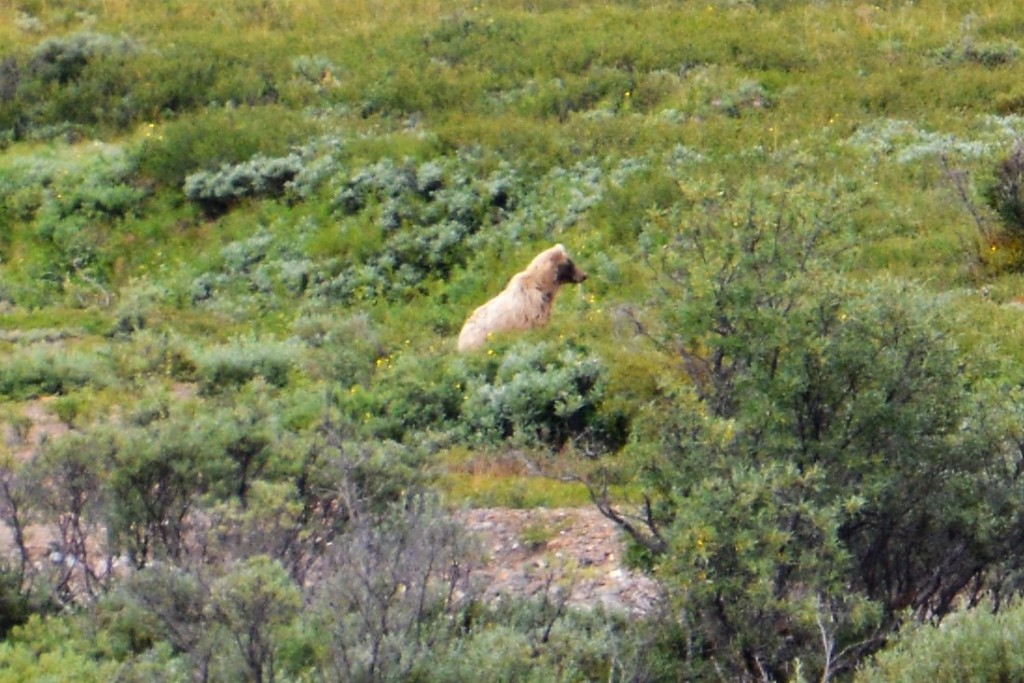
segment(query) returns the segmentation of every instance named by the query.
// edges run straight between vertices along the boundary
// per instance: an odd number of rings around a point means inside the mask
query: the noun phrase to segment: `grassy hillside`
[[[1024,6],[1014,2],[912,2],[457,0],[71,2],[0,3],[0,421],[4,422],[0,514],[11,528],[50,523],[60,562],[35,566],[16,534],[4,584],[4,627],[24,623],[0,653],[14,674],[82,667],[97,679],[172,664],[168,677],[312,679],[314,669],[340,678],[454,680],[485,670],[520,680],[707,677],[715,670],[795,680],[804,671],[842,675],[888,639],[903,607],[939,617],[972,585],[1003,591],[1019,551],[984,544],[1016,532],[1018,495],[1004,477],[982,505],[963,491],[1012,469],[1024,329],[1024,212],[1020,208]],[[705,599],[693,576],[740,603],[774,581],[773,605],[734,618],[817,635],[824,614],[836,621],[834,654],[795,636],[762,642],[702,633],[705,650],[682,647],[693,624],[674,617],[633,642],[620,622],[523,607],[515,618],[473,607],[480,625],[424,644],[418,611],[395,651],[364,672],[348,657],[366,642],[330,621],[329,607],[360,613],[341,582],[326,596],[312,589],[325,561],[359,573],[331,552],[395,544],[422,566],[402,523],[458,557],[441,510],[457,505],[579,505],[592,500],[584,480],[605,506],[648,507],[634,541],[637,562],[662,576],[677,607]],[[454,341],[465,318],[541,250],[561,241],[591,277],[561,294],[550,326],[459,356]],[[875,559],[860,525],[923,478],[952,483],[916,521],[918,538],[962,539],[971,571],[930,594],[912,579],[943,558],[907,551],[885,579],[865,568]],[[684,510],[699,505],[783,506],[773,530],[722,540],[738,521],[697,519]],[[155,622],[139,615],[138,595],[191,595],[198,611]],[[261,612],[264,630],[232,657],[213,656],[246,622],[262,590],[281,611]],[[69,435],[36,443],[32,417],[40,407],[70,428]],[[769,495],[736,473],[772,449],[755,470],[771,479]],[[801,420],[812,414],[822,435],[841,422],[848,432],[809,440]],[[453,623],[469,608],[439,599],[435,612]],[[194,583],[146,574],[171,563]],[[844,580],[864,592],[864,603],[839,600]],[[815,599],[817,568],[838,565]],[[570,634],[600,631],[591,652]],[[403,595],[414,579],[396,579],[384,595]],[[86,618],[46,617],[65,604]],[[721,465],[726,483],[698,484]],[[716,565],[715,541],[736,556]],[[864,584],[837,577],[856,564]],[[821,542],[818,554],[782,551]],[[764,556],[781,563],[769,581]]]

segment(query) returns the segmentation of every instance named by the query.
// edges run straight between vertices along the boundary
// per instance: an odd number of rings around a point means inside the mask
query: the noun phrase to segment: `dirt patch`
[[[495,600],[504,595],[526,597],[541,595],[545,590],[567,596],[569,605],[591,607],[601,605],[608,609],[640,614],[648,613],[658,601],[659,590],[656,582],[646,575],[626,568],[622,562],[624,543],[617,526],[593,508],[528,509],[485,508],[462,512],[468,530],[481,537],[487,557],[477,574],[483,576],[488,587],[485,596]]]

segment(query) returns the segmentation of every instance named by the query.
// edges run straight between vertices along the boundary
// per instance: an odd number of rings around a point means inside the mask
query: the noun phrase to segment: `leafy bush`
[[[410,442],[431,431],[451,434],[458,422],[467,381],[472,371],[467,365],[439,355],[423,357],[412,354],[394,354],[379,357],[375,362],[376,373],[369,387],[354,385],[338,398],[342,406],[355,422],[364,424],[370,433],[378,437]]]
[[[307,371],[316,379],[326,379],[342,387],[351,387],[368,383],[375,368],[375,362],[386,355],[378,330],[364,313],[339,320],[327,315],[317,315],[300,317],[295,320],[292,326],[294,333],[313,350],[307,357]]]
[[[557,451],[571,441],[576,442],[585,450],[597,452],[614,451],[623,445],[629,432],[624,417],[604,414],[602,407],[606,385],[606,370],[600,359],[580,349],[569,348],[561,349],[553,344],[517,344],[504,352],[492,375],[469,382],[463,405],[462,421],[467,434],[479,443],[494,444],[506,441],[525,446],[544,446]]]
[[[46,137],[55,132],[70,130],[77,125],[89,125],[100,122],[120,126],[125,125],[131,116],[123,106],[131,87],[126,66],[141,50],[131,38],[84,31],[45,39],[24,59],[8,58],[6,89],[9,95],[0,101],[0,130],[9,129],[15,137]]]
[[[318,295],[349,301],[384,297],[399,299],[420,291],[429,279],[445,278],[457,267],[464,264],[471,251],[472,236],[505,220],[507,211],[514,206],[516,190],[508,173],[496,174],[483,183],[472,180],[472,166],[444,160],[426,162],[417,168],[410,161],[401,165],[387,159],[359,171],[344,182],[335,197],[335,206],[342,216],[371,215],[381,243],[370,245],[371,252],[360,263],[349,265],[316,289]],[[352,229],[366,231],[360,224]]]
[[[53,606],[49,604],[29,585],[24,584],[23,572],[7,566],[0,566],[0,636],[6,639],[12,629],[25,623],[34,615],[43,615],[52,610]]]
[[[278,296],[284,295],[290,299],[301,296],[310,288],[323,280],[322,267],[302,255],[302,246],[298,239],[288,240],[282,238],[271,228],[261,226],[250,234],[227,244],[219,251],[220,261],[200,274],[192,280],[188,294],[192,304],[214,307],[223,306],[229,311],[233,303],[249,298],[264,306]]]
[[[142,214],[147,192],[133,184],[134,159],[119,146],[96,143],[84,151],[58,147],[14,160],[8,173],[0,175],[0,215],[6,211],[17,221],[7,239],[17,236],[27,248],[22,252],[27,267],[11,272],[32,291],[10,297],[16,302],[28,304],[82,287],[91,297],[109,304],[112,297],[110,285],[112,267],[124,233],[124,224]]]
[[[299,113],[283,107],[270,105],[253,108],[211,108],[191,115],[183,116],[161,126],[143,140],[137,152],[139,175],[166,187],[182,189],[188,176],[203,171],[212,175],[225,165],[243,164],[254,157],[267,158],[286,158],[292,147],[303,145],[314,130],[313,124]]]
[[[310,632],[327,634],[322,665],[345,680],[404,680],[433,655],[433,650],[458,638],[462,613],[473,604],[476,594],[470,582],[471,542],[458,524],[425,498],[411,498],[385,515],[360,519],[344,537],[338,539],[330,558],[331,571],[318,582],[308,620]]]
[[[256,556],[239,563],[211,585],[209,610],[211,626],[224,633],[222,642],[228,649],[220,651],[221,655],[213,659],[214,671],[222,670],[218,677],[229,678],[238,671],[244,671],[247,679],[254,681],[274,680],[277,649],[285,631],[299,616],[303,602],[300,590],[291,580],[280,564],[264,556]]]
[[[291,370],[296,360],[298,349],[295,345],[287,343],[239,339],[228,344],[202,349],[193,354],[198,380],[203,392],[210,393],[232,389],[259,377],[272,386],[282,387],[287,384]]]
[[[985,190],[986,197],[990,205],[1000,216],[1008,233],[1018,238],[1024,238],[1024,145],[1017,145],[995,167],[992,180]]]
[[[108,35],[89,32],[71,34],[58,38],[49,38],[40,43],[34,50],[28,64],[28,72],[44,82],[55,81],[61,84],[66,84],[79,77],[86,66],[96,56],[106,54],[129,53],[137,49],[132,41],[126,37],[118,38]]]
[[[353,387],[339,399],[354,421],[361,422],[377,437],[408,441],[427,433],[465,439],[479,445],[492,446],[507,444],[558,451],[571,441],[581,449],[594,454],[617,450],[624,444],[630,430],[627,417],[604,406],[607,371],[600,359],[581,348],[532,341],[517,343],[498,352],[472,359],[400,354],[377,359],[378,374],[368,388]]]
[[[118,664],[113,660],[100,661],[98,648],[86,638],[78,637],[75,628],[57,618],[44,618],[34,617],[25,624],[15,629],[13,636],[0,645],[0,683],[14,683],[52,679],[72,679],[86,683],[102,683],[117,675]]]
[[[1013,542],[1024,501],[1016,491],[1015,475],[1004,469],[1004,436],[995,424],[1007,417],[1008,403],[981,391],[977,376],[948,337],[943,308],[912,287],[890,282],[849,282],[837,274],[832,250],[843,248],[845,225],[830,222],[844,211],[805,188],[774,194],[765,184],[698,198],[670,242],[651,236],[650,253],[662,272],[656,340],[675,357],[682,371],[646,419],[651,432],[639,431],[637,456],[644,462],[648,509],[646,529],[626,528],[657,560],[660,577],[679,588],[683,628],[711,654],[712,664],[736,677],[794,677],[798,662],[826,678],[855,666],[909,610],[920,618],[947,615],[966,591],[1003,590],[996,568],[1020,561]],[[992,497],[971,494],[981,479]]]
[[[198,508],[199,496],[207,491],[211,481],[226,468],[214,451],[215,442],[193,421],[169,415],[120,430],[114,437],[114,447],[106,464],[110,472],[103,486],[108,495],[107,523],[111,547],[127,558],[133,567],[139,568],[168,559],[181,560],[185,554],[186,537],[191,529],[187,516]]]
[[[938,51],[938,58],[947,64],[973,63],[989,68],[1000,67],[1015,62],[1022,52],[1017,44],[1008,40],[1000,42],[981,42],[974,35],[974,26],[979,18],[973,14],[968,14],[961,22],[961,33],[957,40],[952,42]]]
[[[283,157],[269,158],[258,155],[245,162],[235,165],[225,165],[215,172],[201,171],[187,176],[183,187],[186,198],[200,205],[208,215],[215,216],[226,211],[239,200],[248,197],[277,197],[283,194],[287,185],[299,174],[303,167],[303,160],[297,153]]]
[[[1024,611],[1020,604],[1008,606],[994,614],[989,604],[983,603],[978,606],[950,616],[940,625],[908,625],[891,645],[876,655],[854,678],[858,682],[914,683],[919,682],[948,683],[1022,680],[1024,676],[1024,660],[1016,646],[1024,636]]]
[[[96,355],[78,351],[70,352],[60,349],[31,348],[11,354],[0,367],[0,396],[22,400],[43,395],[61,395],[87,385],[101,387],[110,383],[110,378],[108,365]]]

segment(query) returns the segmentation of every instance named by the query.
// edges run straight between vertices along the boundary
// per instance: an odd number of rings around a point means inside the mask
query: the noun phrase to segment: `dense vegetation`
[[[953,680],[1019,679],[1024,659],[1015,649],[1024,547],[1024,161],[1023,6],[1010,0],[861,3],[832,0],[600,0],[417,0],[169,2],[26,0],[0,4],[0,515],[7,531],[0,574],[0,680],[224,681]],[[594,504],[623,527],[633,563],[659,579],[662,605],[643,617],[570,609],[556,584],[538,598],[485,602],[472,569],[481,552],[457,524],[459,506]],[[480,352],[456,355],[453,341],[466,315],[538,251],[562,241],[591,277],[561,295],[551,325],[529,334],[501,336]]]

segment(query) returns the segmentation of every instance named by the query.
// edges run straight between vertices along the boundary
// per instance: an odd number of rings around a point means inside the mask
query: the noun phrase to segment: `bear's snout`
[[[575,284],[579,284],[586,280],[588,276],[586,272],[580,269],[573,261],[569,260],[560,264],[557,271],[556,279],[557,283],[562,284],[570,283]]]

